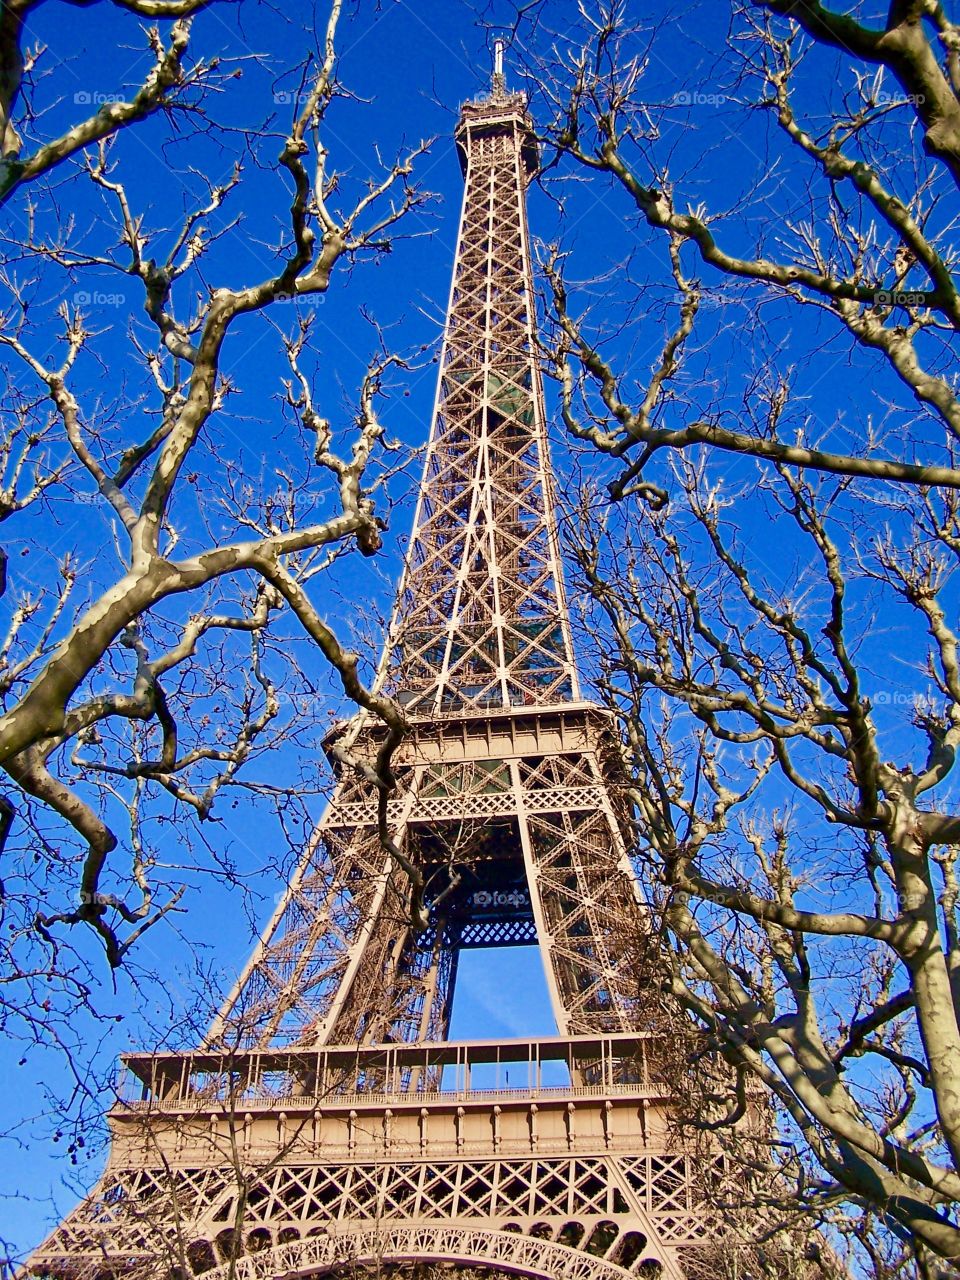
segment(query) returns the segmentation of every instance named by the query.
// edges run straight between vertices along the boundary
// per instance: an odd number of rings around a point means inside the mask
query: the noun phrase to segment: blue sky
[[[340,273],[317,311],[308,362],[320,409],[348,429],[355,390],[378,340],[364,313],[374,314],[393,344],[414,356],[410,371],[390,382],[382,412],[388,434],[414,447],[426,439],[435,386],[435,351],[449,286],[462,184],[451,135],[460,102],[487,88],[489,37],[466,0],[361,3],[346,18],[338,38],[341,80],[357,97],[335,103],[324,127],[331,165],[343,174],[344,199],[385,159],[429,136],[438,139],[415,175],[438,198],[403,224],[404,235],[381,261]],[[199,989],[194,954],[210,971],[209,1004],[249,952],[253,927],[268,917],[292,857],[269,819],[245,804],[225,813],[210,842],[257,894],[252,912],[212,874],[195,875],[183,915],[142,940],[132,976],[112,981],[100,965],[96,1000],[111,1021],[79,1028],[87,1052],[102,1065],[163,1029],[182,1034]],[[720,90],[714,55],[727,27],[726,6],[704,3],[659,35],[647,74],[651,102],[688,95],[665,115],[661,145],[683,182],[684,200],[726,209],[761,178],[770,198],[756,200],[729,232],[734,248],[752,243],[776,208],[804,212],[804,189],[758,119],[748,124]],[[297,77],[291,70],[312,46],[314,24],[326,21],[323,6],[295,6],[292,14],[248,0],[242,7],[219,3],[196,19],[194,48],[236,59],[236,72],[213,107],[223,125],[254,125],[275,112],[276,138],[263,137],[236,198],[220,211],[220,226],[242,213],[242,225],[211,252],[203,267],[208,284],[246,282],[266,275],[287,191],[271,166]],[[644,231],[625,197],[605,184],[570,181],[530,197],[533,236],[565,239],[576,295],[626,366],[642,381],[674,316],[663,276],[661,245]],[[770,303],[764,346],[736,311],[715,306],[706,321],[720,336],[692,358],[683,393],[735,413],[746,381],[761,366],[796,349],[801,411],[841,442],[860,429],[864,402],[880,413],[894,387],[874,361],[851,359],[827,321]],[[14,1028],[0,1051],[8,1135],[0,1151],[0,1235],[26,1249],[94,1177],[102,1154],[91,1141],[73,1169],[51,1137],[49,1086],[54,1095],[66,1086],[56,1049],[27,1048]],[[31,38],[48,46],[38,87],[39,129],[47,135],[85,107],[134,84],[147,66],[136,21],[105,3],[80,9],[50,1],[35,12]],[[250,318],[230,337],[222,368],[237,384],[230,417],[210,442],[199,483],[177,511],[189,536],[223,483],[217,452],[231,452],[261,478],[291,449],[276,396],[281,368],[277,332]],[[220,180],[231,170],[236,139],[228,135],[170,141],[165,123],[155,119],[126,134],[116,149],[132,198],[152,225],[172,225],[197,185],[191,165]],[[550,1032],[552,1026],[536,955],[512,950],[494,957],[474,952],[463,960],[453,1031],[466,1035]],[[63,550],[77,545],[91,591],[116,573],[110,524],[90,505],[57,500],[39,518],[15,519],[6,526],[14,588],[46,581]],[[395,502],[384,552],[372,563],[353,557],[332,576],[325,606],[337,624],[369,634],[374,659],[380,616],[388,609],[412,512],[410,500],[417,465],[389,490]],[[119,401],[130,325],[143,325],[136,282],[106,272],[81,286],[100,335],[97,356],[79,369],[89,403]],[[803,548],[782,538],[759,505],[745,528],[771,581],[784,584],[803,572]],[[47,198],[69,204],[88,243],[106,245],[111,239],[98,198],[65,172]],[[260,761],[258,777],[280,778],[300,770],[309,783],[308,812],[319,817],[323,782],[319,732],[297,754]],[[911,688],[912,672],[892,673],[887,656],[898,645],[898,619],[890,614],[875,635],[877,681],[886,689]],[[35,301],[52,316],[61,297],[74,298],[82,284],[53,278]],[[805,73],[810,101],[820,110],[832,87],[826,62]],[[322,694],[328,692],[324,668],[302,641],[291,637]],[[572,461],[558,440],[555,459],[561,472],[597,466],[594,457]],[[549,22],[562,34],[574,4],[548,6]],[[749,485],[753,472],[733,460],[726,469],[730,485]],[[648,5],[651,23],[674,13],[674,5]],[[634,280],[643,286],[639,310],[627,311]],[[23,226],[23,201],[7,212]]]

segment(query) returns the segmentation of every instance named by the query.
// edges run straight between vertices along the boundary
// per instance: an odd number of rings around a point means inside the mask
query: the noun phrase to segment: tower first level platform
[[[633,1034],[518,1040],[127,1057],[122,1099],[111,1112],[112,1158],[99,1192],[68,1218],[33,1261],[35,1273],[89,1280],[118,1276],[210,1275],[211,1280],[331,1274],[344,1267],[391,1267],[432,1260],[556,1280],[610,1280],[631,1275],[683,1278],[682,1258],[711,1224],[700,1194],[712,1171],[675,1147],[670,1137],[670,1047],[661,1036]]]

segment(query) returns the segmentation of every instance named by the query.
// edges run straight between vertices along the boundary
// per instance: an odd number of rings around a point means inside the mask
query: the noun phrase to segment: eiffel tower
[[[539,158],[525,97],[506,89],[499,46],[490,94],[463,106],[455,136],[466,183],[434,416],[413,531],[378,684],[403,705],[412,727],[394,762],[396,782],[388,813],[394,857],[378,834],[376,788],[342,764],[333,798],[261,941],[200,1050],[126,1056],[126,1088],[110,1116],[112,1152],[101,1184],[51,1235],[28,1263],[32,1274],[75,1280],[145,1277],[268,1280],[301,1275],[432,1274],[431,1266],[472,1274],[603,1280],[640,1275],[682,1280],[706,1230],[701,1165],[672,1141],[663,1024],[636,971],[645,918],[627,852],[615,730],[606,711],[582,696],[564,595],[538,363],[525,189]],[[461,951],[535,944],[539,947],[558,1034],[554,1037],[449,1041],[451,1005]],[[386,730],[362,717],[353,724],[354,752],[372,760]],[[407,872],[412,865],[424,876],[423,919],[411,918]]]

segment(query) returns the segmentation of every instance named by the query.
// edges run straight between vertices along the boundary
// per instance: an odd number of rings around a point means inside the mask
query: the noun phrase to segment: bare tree
[[[377,406],[385,383],[403,364],[371,326],[371,360],[354,408],[317,403],[323,356],[309,303],[323,298],[337,269],[377,259],[388,250],[399,223],[427,199],[411,179],[421,143],[363,180],[339,171],[327,120],[339,96],[334,39],[343,6],[334,0],[315,48],[300,50],[280,70],[294,86],[255,104],[245,89],[241,125],[229,100],[249,55],[195,54],[194,14],[216,6],[208,0],[117,0],[151,26],[113,19],[117,42],[139,35],[154,63],[135,93],[77,93],[80,121],[42,136],[62,104],[43,69],[49,50],[26,43],[35,2],[5,4],[0,23],[6,222],[2,238],[0,347],[6,363],[0,514],[26,561],[5,572],[7,623],[0,651],[0,760],[9,784],[2,825],[14,874],[4,877],[11,973],[50,975],[63,957],[64,927],[83,924],[97,932],[110,966],[118,966],[145,929],[179,906],[182,890],[169,846],[173,832],[188,864],[184,819],[207,822],[225,793],[237,795],[251,763],[284,743],[304,747],[323,718],[322,678],[297,636],[309,641],[350,699],[390,726],[374,775],[386,793],[391,753],[405,726],[400,709],[365,685],[358,656],[337,634],[329,598],[320,604],[314,587],[351,548],[371,557],[380,549],[391,467]],[[248,410],[262,438],[253,442],[235,408],[243,390],[224,355],[253,324],[276,351],[274,391]],[[142,154],[126,148],[127,139],[150,124],[152,162],[162,155],[178,178],[144,193]],[[250,791],[291,812],[300,787],[249,780]],[[241,224],[253,207],[275,239],[252,252]],[[127,333],[101,321],[112,299]],[[139,309],[123,315],[130,286],[139,293]],[[74,546],[63,530],[83,526]]]
[[[849,1193],[936,1253],[955,1257],[957,1177],[954,1126],[957,812],[951,780],[950,730],[957,716],[956,639],[938,599],[949,573],[941,508],[933,500],[892,499],[889,511],[915,522],[915,538],[901,548],[882,537],[862,547],[843,525],[849,481],[820,493],[787,467],[755,488],[724,496],[704,481],[703,468],[680,465],[677,497],[661,509],[596,521],[595,494],[587,493],[576,555],[593,607],[608,625],[600,686],[624,717],[640,856],[664,928],[675,943],[667,987],[710,1032],[738,1073],[723,1121],[732,1125],[745,1113],[745,1079],[759,1075],[783,1106],[778,1173],[790,1172],[804,1199],[817,1208]],[[882,713],[897,685],[876,687],[867,618],[915,610],[931,639],[906,621],[917,647],[912,733]],[[763,503],[796,572],[796,586],[773,582],[740,530],[746,506]],[[881,714],[876,716],[864,683],[869,682]],[[789,523],[810,547],[790,541]]]
[[[166,36],[155,26],[143,33],[154,60],[141,84],[130,94],[105,95],[95,104],[87,93],[76,94],[74,106],[97,106],[97,110],[76,113],[82,117],[52,136],[45,136],[37,121],[43,112],[36,107],[35,89],[53,55],[41,42],[27,43],[30,23],[43,0],[9,0],[0,14],[0,133],[3,143],[0,164],[0,203],[6,203],[20,187],[46,174],[92,144],[108,140],[127,127],[160,110],[188,109],[190,91],[210,82],[217,61],[190,63],[188,55],[192,16],[215,4],[218,0],[114,0],[115,7],[147,19],[173,19]]]
[[[562,217],[576,225],[584,173],[635,216],[618,241],[619,262],[601,259],[602,237],[580,237],[544,252],[549,314],[545,359],[557,380],[568,433],[611,463],[583,488],[571,530],[591,632],[606,637],[598,683],[623,718],[640,857],[671,947],[667,984],[734,1066],[727,1121],[744,1113],[744,1081],[760,1077],[780,1105],[770,1162],[799,1204],[852,1206],[893,1235],[863,1238],[876,1273],[954,1274],[939,1259],[960,1259],[960,1137],[956,1067],[960,1057],[960,960],[955,862],[960,825],[954,770],[960,715],[954,585],[958,511],[955,250],[960,30],[938,3],[893,3],[880,20],[797,0],[732,5],[725,42],[686,59],[697,18],[649,15],[639,27],[621,4],[584,5],[572,28],[547,5],[518,6],[516,33],[534,68],[545,125],[543,182],[560,195]],[[852,426],[833,405],[845,396],[857,416]],[[816,386],[828,376],[839,390],[833,404]],[[591,311],[601,269],[605,306]],[[729,194],[735,166],[744,166],[736,197]]]
[[[957,488],[960,478],[951,452],[960,431],[960,415],[947,340],[960,323],[952,233],[957,170],[953,132],[958,126],[958,29],[938,3],[892,4],[885,24],[875,28],[803,0],[733,5],[729,45],[696,80],[696,63],[684,71],[661,43],[677,37],[664,22],[634,28],[620,3],[585,8],[582,23],[559,33],[547,52],[542,23],[531,56],[538,60],[537,84],[553,117],[544,131],[546,174],[563,158],[614,184],[661,243],[679,314],[649,382],[637,400],[625,393],[623,372],[608,366],[570,311],[559,261],[550,272],[554,305],[567,350],[596,387],[599,417],[579,427],[594,445],[626,463],[615,483],[616,494],[626,493],[661,448],[710,447],[838,474]],[[671,412],[676,359],[694,331],[703,302],[723,304],[723,282],[756,287],[756,296],[816,310],[857,349],[876,354],[923,409],[916,435],[890,441],[864,422],[854,452],[840,452],[835,438],[811,439],[809,427],[793,440],[783,438],[774,419],[753,432],[731,427],[718,412]],[[736,137],[761,112],[777,130],[757,137],[757,186],[727,211],[699,199],[704,173],[688,163],[684,178],[674,176],[677,132],[698,106],[728,111],[722,127],[707,132],[704,155],[724,138],[735,164],[745,159]],[[827,116],[804,119],[801,66],[813,55],[822,78],[839,82]],[[804,192],[800,201],[765,182],[780,165]],[[742,226],[758,226],[754,254],[737,253],[727,242],[742,242]],[[669,66],[668,81],[647,86],[644,75],[652,61]],[[842,51],[834,61],[818,45]],[[769,216],[779,197],[782,216]],[[708,286],[693,275],[705,269]]]

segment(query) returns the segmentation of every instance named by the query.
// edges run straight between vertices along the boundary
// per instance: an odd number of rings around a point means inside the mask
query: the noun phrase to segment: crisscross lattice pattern
[[[245,1197],[244,1234],[259,1250],[352,1231],[395,1229],[401,1224],[422,1232],[451,1231],[446,1257],[485,1257],[465,1247],[473,1232],[499,1231],[567,1246],[592,1244],[594,1258],[634,1265],[645,1259],[660,1261],[667,1276],[683,1275],[668,1246],[695,1244],[710,1216],[695,1196],[697,1181],[688,1157],[650,1154],[641,1157],[615,1156],[554,1157],[307,1164],[286,1160],[251,1181],[230,1167],[122,1169],[107,1175],[98,1195],[90,1198],[51,1237],[42,1251],[56,1275],[56,1260],[69,1258],[81,1277],[94,1277],[105,1256],[176,1261],[186,1234],[194,1257],[212,1265],[230,1255],[238,1196]],[[585,1277],[630,1274],[615,1268],[581,1272]],[[544,1255],[559,1263],[565,1255],[548,1249]],[[536,1269],[516,1268],[523,1274],[540,1274]],[[510,1256],[499,1257],[513,1271]],[[163,1207],[176,1204],[175,1215]]]
[[[522,98],[514,95],[476,117],[466,111],[459,136],[466,159],[466,191],[441,363],[440,384],[411,544],[392,631],[388,684],[420,714],[557,703],[578,696],[557,549],[540,377],[534,349],[534,302],[524,203],[529,145],[529,124]]]
[[[403,747],[406,765],[397,771],[404,787],[391,806],[396,843],[425,870],[432,925],[425,934],[414,933],[405,901],[405,877],[377,847],[374,797],[350,779],[338,793],[277,916],[228,1003],[214,1039],[246,1045],[314,1042],[353,1043],[442,1039],[446,1036],[459,948],[483,941],[539,941],[558,1027],[563,1034],[632,1030],[650,1009],[636,973],[637,942],[644,927],[634,880],[612,805],[612,782],[602,763],[603,720],[597,711],[565,712],[580,724],[580,748],[517,756],[519,725],[500,744],[501,757],[490,759],[463,758],[478,747],[451,732],[436,762],[416,763],[423,753],[416,735]],[[547,712],[536,713],[541,740],[558,743],[561,734],[547,732]],[[455,877],[468,887],[450,897]]]

